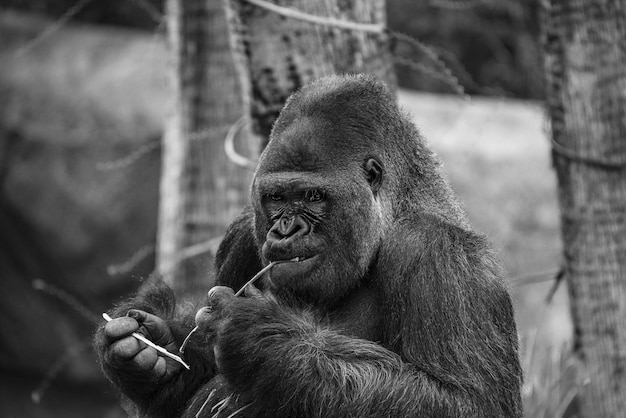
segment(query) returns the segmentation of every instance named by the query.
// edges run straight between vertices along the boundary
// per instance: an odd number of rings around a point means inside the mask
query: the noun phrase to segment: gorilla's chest
[[[380,341],[382,336],[381,327],[381,321],[380,298],[376,297],[375,291],[368,286],[364,285],[360,287],[347,298],[341,302],[337,308],[328,316],[329,325],[333,328],[340,330],[343,334],[372,341]]]

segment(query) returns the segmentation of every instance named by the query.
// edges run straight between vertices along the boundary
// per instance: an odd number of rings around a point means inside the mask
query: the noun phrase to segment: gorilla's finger
[[[146,347],[137,353],[132,359],[135,364],[137,368],[147,371],[153,369],[158,359],[158,355],[156,350],[154,348],[146,346]]]
[[[124,337],[127,337],[138,329],[140,325],[135,319],[126,317],[119,317],[121,318],[116,318],[105,324],[104,329],[104,334],[107,342],[111,343]]]
[[[195,322],[197,326],[201,327],[205,326],[216,317],[212,314],[213,311],[211,307],[204,307],[197,311],[197,312],[195,316]]]
[[[155,377],[159,380],[160,380],[165,376],[167,375],[168,366],[167,365],[167,361],[164,357],[158,356],[155,364],[153,368],[153,373]],[[177,363],[179,367],[180,366],[177,362],[176,365]]]
[[[135,338],[131,336],[132,337],[128,337],[120,339],[111,344],[109,352],[109,356],[112,362],[117,363],[121,361],[128,360],[132,358],[140,352],[145,346],[144,344],[139,341]]]
[[[234,291],[230,287],[222,286],[215,286],[209,290],[207,295],[208,301],[207,305],[214,311],[223,307],[225,303],[234,297]]]
[[[166,322],[157,316],[138,309],[132,309],[128,311],[127,316],[136,320],[148,334],[146,337],[158,344],[165,344],[170,342],[171,338],[171,332]],[[139,332],[143,333],[141,328]]]
[[[249,298],[260,299],[264,298],[262,292],[253,284],[251,283],[246,286],[245,291],[245,296]]]

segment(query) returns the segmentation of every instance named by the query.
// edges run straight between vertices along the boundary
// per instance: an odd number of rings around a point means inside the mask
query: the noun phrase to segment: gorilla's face
[[[262,157],[253,185],[252,198],[255,209],[256,235],[261,247],[262,262],[266,264],[272,261],[295,260],[291,263],[277,264],[270,272],[268,286],[278,293],[284,292],[309,302],[326,305],[332,304],[359,284],[376,254],[382,231],[380,206],[376,194],[382,175],[381,167],[375,158],[363,156],[345,156],[330,152],[329,139],[339,134],[349,134],[319,118],[306,117],[293,122],[279,134],[274,135]]]

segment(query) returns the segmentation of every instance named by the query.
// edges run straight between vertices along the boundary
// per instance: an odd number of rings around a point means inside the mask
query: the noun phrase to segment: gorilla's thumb
[[[127,312],[127,316],[135,319],[148,334],[146,337],[158,344],[167,344],[172,342],[172,336],[169,327],[164,320],[154,315],[139,309],[132,309]]]
[[[139,324],[143,323],[146,319],[148,314],[144,311],[136,309],[132,309],[127,312],[127,316],[132,318],[136,320]]]

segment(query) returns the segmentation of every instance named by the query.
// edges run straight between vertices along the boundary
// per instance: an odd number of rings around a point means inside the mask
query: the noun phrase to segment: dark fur
[[[194,396],[203,383],[215,376],[215,364],[212,353],[194,341],[184,358],[192,368],[193,373],[181,373],[165,385],[160,385],[156,382],[147,382],[138,376],[122,372],[116,372],[114,365],[107,356],[105,340],[101,326],[96,333],[94,344],[106,376],[118,387],[126,399],[132,401],[125,407],[134,410],[137,416],[156,417],[174,417],[181,416],[189,399]],[[118,306],[109,313],[113,317],[125,316],[129,309],[140,309],[163,318],[169,325],[176,339],[180,344],[194,324],[193,317],[195,310],[191,311],[188,306],[186,312],[177,312],[175,299],[172,290],[164,284],[158,282]]]
[[[222,322],[186,351],[193,368],[145,397],[132,392],[132,378],[112,375],[104,358],[104,371],[150,416],[179,416],[189,401],[185,416],[193,417],[212,392],[201,417],[210,417],[217,401],[231,395],[223,413],[246,407],[238,416],[305,417],[521,417],[521,371],[518,358],[517,336],[510,297],[502,281],[502,272],[485,238],[471,231],[464,214],[439,172],[439,165],[406,115],[399,111],[394,96],[380,83],[365,76],[329,77],[307,86],[291,97],[275,125],[269,145],[262,156],[252,192],[252,205],[230,227],[217,255],[217,283],[237,290],[267,262],[261,249],[276,221],[269,218],[273,206],[260,195],[259,182],[276,173],[301,173],[303,178],[320,178],[332,190],[309,237],[334,246],[327,261],[312,277],[294,277],[292,281],[264,281],[267,298],[238,298],[230,300],[220,311]],[[179,339],[191,327],[189,320],[175,321],[169,300],[161,310],[152,299],[139,298],[122,306],[120,314],[130,307],[145,309],[167,318]],[[382,172],[367,170],[372,159]],[[210,349],[214,343],[219,356],[216,362]],[[106,351],[103,343],[98,344],[101,354]],[[220,371],[215,379],[214,363]]]

